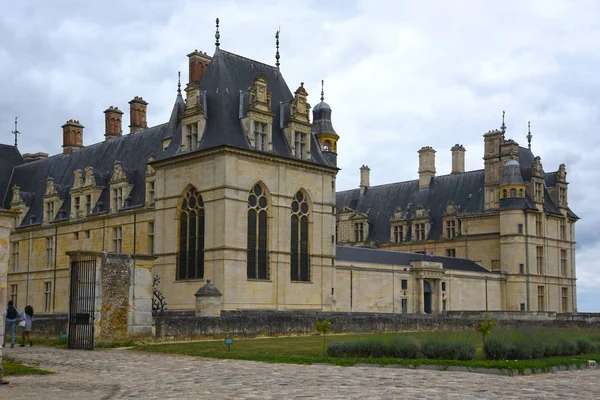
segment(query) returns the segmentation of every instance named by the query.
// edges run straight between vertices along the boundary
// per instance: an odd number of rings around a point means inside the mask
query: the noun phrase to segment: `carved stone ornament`
[[[16,185],[15,184],[12,188],[13,194],[11,204],[15,204],[22,203],[23,201],[20,194],[20,187]]]
[[[78,169],[75,169],[74,172],[74,176],[73,189],[81,188],[83,185],[82,175],[82,171]]]
[[[420,218],[428,218],[428,211],[424,209],[425,208],[421,205],[418,205],[415,211],[415,218],[419,219]]]
[[[126,180],[126,176],[124,172],[122,167],[122,163],[119,161],[115,161],[114,164],[112,177],[111,182],[115,182],[119,181]]]
[[[89,166],[85,168],[85,181],[84,186],[96,186],[93,167]]]
[[[49,176],[46,180],[46,186],[45,195],[47,196],[51,196],[57,194],[54,181],[54,178],[50,177]]]
[[[538,155],[534,158],[533,165],[533,174],[539,176],[541,176],[542,172],[542,168],[541,159]]]
[[[446,214],[453,214],[455,213],[455,209],[454,202],[450,200],[449,200],[446,205]]]
[[[565,182],[566,180],[566,174],[567,176],[566,168],[565,164],[560,164],[559,169],[557,175],[557,180],[560,182]]]

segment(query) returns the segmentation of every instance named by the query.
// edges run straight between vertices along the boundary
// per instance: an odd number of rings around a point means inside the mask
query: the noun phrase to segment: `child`
[[[33,314],[34,312],[32,306],[28,305],[29,306],[26,306],[24,311],[23,320],[25,321],[25,325],[23,328],[22,335],[22,339],[20,347],[24,347],[25,345],[25,337],[27,336],[30,346],[32,346],[32,341],[30,335],[31,330],[32,328]]]

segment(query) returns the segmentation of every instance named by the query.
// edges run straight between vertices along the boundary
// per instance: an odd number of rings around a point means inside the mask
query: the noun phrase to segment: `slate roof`
[[[10,180],[14,167],[23,163],[23,159],[17,147],[8,145],[0,144],[0,208],[5,198],[7,189],[8,189]]]
[[[111,140],[98,143],[75,150],[68,154],[58,154],[48,158],[24,164],[20,155],[13,146],[0,145],[0,206],[10,208],[11,195],[10,188],[16,184],[21,188],[21,194],[30,210],[22,219],[21,227],[43,222],[43,198],[47,177],[54,177],[55,186],[64,202],[55,220],[68,219],[70,212],[70,199],[69,192],[73,183],[75,169],[83,170],[87,166],[93,167],[97,185],[105,187],[97,203],[102,203],[102,208],[96,208],[93,213],[104,213],[108,211],[110,200],[108,188],[115,160],[121,161],[123,169],[130,183],[134,185],[130,196],[129,207],[134,208],[145,204],[145,175],[149,154],[154,155],[156,160],[179,156],[181,149],[181,117],[185,108],[183,97],[178,93],[168,122]],[[288,102],[293,96],[277,68],[223,50],[217,49],[200,83],[201,90],[206,91],[207,103],[207,120],[205,133],[196,152],[221,146],[229,146],[253,151],[241,125],[239,116],[240,92],[248,89],[253,83],[256,76],[261,72],[266,76],[268,89],[272,94],[273,134],[273,155],[294,159],[280,126],[280,102]],[[305,161],[332,167],[321,151],[315,137],[311,135],[311,161]],[[163,141],[166,137],[171,139],[169,146],[163,151]]]
[[[414,253],[375,249],[357,247],[341,246],[336,246],[336,260],[348,262],[359,262],[379,264],[409,266],[411,261],[420,261],[424,260],[442,263],[445,270],[452,270],[473,272],[486,273],[499,273],[499,271],[489,271],[472,261],[467,259],[447,257],[424,255]]]
[[[256,76],[262,72],[267,80],[267,89],[272,93],[271,112],[276,115],[273,117],[272,136],[273,154],[298,161],[292,154],[280,124],[281,112],[279,103],[287,103],[294,97],[279,70],[275,67],[234,54],[218,48],[200,82],[201,91],[206,91],[207,103],[205,114],[207,118],[205,132],[196,151],[200,151],[226,145],[242,149],[256,151],[251,146],[240,121],[240,91],[246,91],[252,85]],[[313,163],[328,166],[332,166],[324,156],[315,137],[311,134],[311,154]],[[161,155],[156,159],[162,159],[172,155]]]
[[[401,207],[403,211],[408,211],[408,215],[413,215],[418,205],[422,205],[429,213],[431,223],[430,238],[440,238],[443,233],[442,219],[446,209],[446,205],[449,200],[453,201],[457,212],[461,214],[482,213],[484,209],[484,170],[477,170],[458,174],[453,174],[433,177],[430,184],[429,188],[419,189],[419,181],[415,180],[369,187],[361,197],[359,189],[338,192],[336,196],[337,207],[338,211],[344,207],[348,207],[368,215],[369,225],[369,240],[374,240],[379,243],[388,243],[390,239],[390,219],[393,215],[396,208]],[[406,239],[410,240],[410,233]]]
[[[368,240],[381,244],[390,242],[390,220],[396,208],[401,207],[403,212],[408,212],[408,216],[412,218],[418,205],[422,205],[429,213],[431,227],[428,239],[440,239],[443,234],[443,215],[446,211],[447,201],[453,201],[457,215],[484,213],[484,170],[476,170],[463,173],[432,177],[429,188],[419,189],[419,180],[414,180],[368,187],[361,196],[359,188],[336,193],[336,204],[338,212],[345,207],[368,215],[369,227],[369,235]],[[525,182],[530,180],[534,155],[528,148],[519,147],[519,161],[522,177]],[[500,201],[500,209],[536,209],[531,198],[528,194],[525,199],[504,199]],[[545,211],[552,214],[561,214],[545,186],[544,193]],[[566,211],[570,218],[579,219],[570,209]],[[411,239],[409,230],[406,240]]]

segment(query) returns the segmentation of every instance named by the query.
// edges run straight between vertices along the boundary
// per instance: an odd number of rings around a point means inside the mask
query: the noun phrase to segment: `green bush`
[[[329,343],[327,349],[327,355],[331,357],[343,357],[349,354],[349,351],[350,347],[348,342],[335,342],[335,341]]]
[[[397,338],[391,343],[390,348],[390,356],[396,358],[402,358],[411,359],[420,358],[421,354],[418,343],[412,338],[403,336]]]
[[[566,339],[568,338],[560,337],[557,342],[557,355],[566,356],[576,355],[578,351],[577,341]]]
[[[578,350],[578,354],[587,354],[596,351],[596,344],[590,340],[586,338],[580,338],[576,340]]]
[[[496,360],[503,360],[510,359],[514,352],[515,347],[508,338],[503,337],[499,335],[495,335],[486,339],[483,347],[484,353],[487,359]]]
[[[453,360],[457,359],[462,360],[473,360],[476,350],[475,344],[465,341],[450,341],[435,339],[426,339],[421,346],[421,350],[424,356],[431,359],[436,359]]]

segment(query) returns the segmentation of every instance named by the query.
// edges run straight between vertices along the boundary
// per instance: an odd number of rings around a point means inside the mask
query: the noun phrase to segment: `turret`
[[[339,136],[335,131],[332,125],[331,119],[332,109],[328,104],[324,102],[324,97],[323,82],[322,80],[321,102],[315,106],[313,110],[313,125],[312,129],[321,147],[323,154],[332,165],[337,166],[337,141],[339,140]]]

